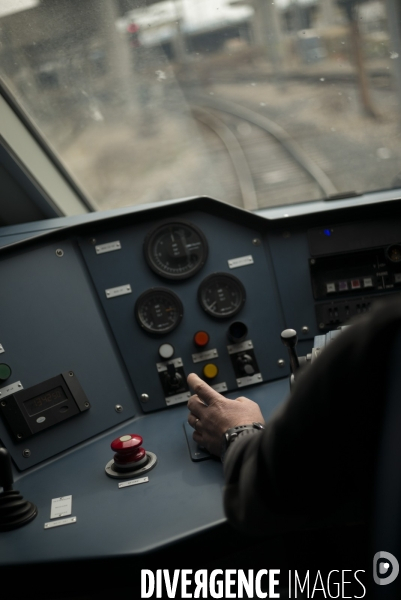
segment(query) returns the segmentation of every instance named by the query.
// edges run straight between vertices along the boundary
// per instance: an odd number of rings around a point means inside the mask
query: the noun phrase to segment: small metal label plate
[[[191,396],[191,392],[185,392],[171,396],[165,398],[166,404],[169,406],[180,403],[187,402]]]
[[[245,256],[244,256],[228,260],[228,265],[230,269],[232,269],[253,264],[254,262],[252,255],[247,255]]]
[[[18,381],[5,387],[4,388],[0,388],[0,399],[2,399],[23,389],[23,387],[20,381]]]
[[[239,388],[250,385],[255,385],[253,384],[261,383],[263,380],[261,373],[258,373],[251,376],[246,376],[236,380]]]
[[[203,361],[212,359],[218,357],[218,353],[217,349],[212,349],[203,352],[197,353],[192,354],[192,359],[194,363],[197,363]]]
[[[229,345],[228,344],[227,348],[229,355],[248,350],[253,349],[253,344],[251,340],[248,340],[237,344]]]
[[[157,363],[156,362],[156,366],[159,373],[160,372],[167,370],[167,364],[173,364],[176,368],[184,366],[181,358],[175,358],[177,359],[172,359],[168,361]]]
[[[48,529],[65,525],[72,524],[77,522],[77,517],[69,517],[71,518],[66,518],[55,521],[45,523],[44,525],[44,529]]]
[[[220,382],[222,383],[218,383],[211,386],[213,389],[219,393],[221,393],[227,391],[227,386],[226,382]]]
[[[121,244],[119,240],[108,243],[94,246],[96,247],[95,248],[96,254],[100,254],[114,251],[122,249],[121,248]]]
[[[125,285],[113,288],[106,289],[105,292],[107,298],[111,298],[123,295],[132,293],[132,290],[130,284]]]
[[[119,483],[117,487],[122,488],[136,485],[144,483],[149,481],[149,479],[147,476],[141,478],[128,481]]]

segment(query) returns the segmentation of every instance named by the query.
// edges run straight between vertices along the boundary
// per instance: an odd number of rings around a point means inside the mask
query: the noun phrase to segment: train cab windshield
[[[94,0],[2,0],[0,8],[0,72],[3,88],[84,194],[93,209],[100,210],[197,195],[207,195],[250,210],[328,198],[345,197],[398,187],[401,182],[401,142],[400,138],[401,98],[401,49],[395,0],[253,0],[120,0],[101,2]]]

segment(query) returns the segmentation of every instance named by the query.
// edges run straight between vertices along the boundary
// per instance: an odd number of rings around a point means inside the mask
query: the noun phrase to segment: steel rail
[[[246,156],[238,139],[229,127],[219,118],[205,109],[198,106],[191,106],[191,110],[195,118],[211,129],[221,140],[225,146],[229,155],[236,173],[241,192],[244,208],[252,211],[259,208],[253,179]]]
[[[329,197],[338,193],[337,189],[333,183],[323,170],[312,160],[307,155],[300,145],[280,126],[270,119],[250,109],[228,100],[212,97],[190,92],[187,96],[190,103],[195,102],[201,105],[205,105],[221,112],[228,113],[236,117],[249,122],[255,125],[268,133],[278,141],[288,153],[318,185],[322,192],[325,198]]]

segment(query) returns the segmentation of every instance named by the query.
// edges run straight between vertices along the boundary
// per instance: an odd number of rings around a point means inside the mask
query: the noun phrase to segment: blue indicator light
[[[324,229],[324,234],[329,237],[330,235],[331,237],[331,233],[332,233],[330,229]]]

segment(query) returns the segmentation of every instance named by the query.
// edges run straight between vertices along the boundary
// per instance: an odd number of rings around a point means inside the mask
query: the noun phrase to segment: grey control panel
[[[278,337],[283,324],[272,271],[266,249],[261,242],[262,231],[236,223],[227,224],[222,217],[195,210],[169,219],[156,220],[121,228],[111,228],[102,233],[94,232],[78,241],[95,289],[144,412],[165,408],[187,401],[190,395],[185,376],[194,371],[219,391],[230,391],[276,379],[285,375],[278,362],[284,353]]]

